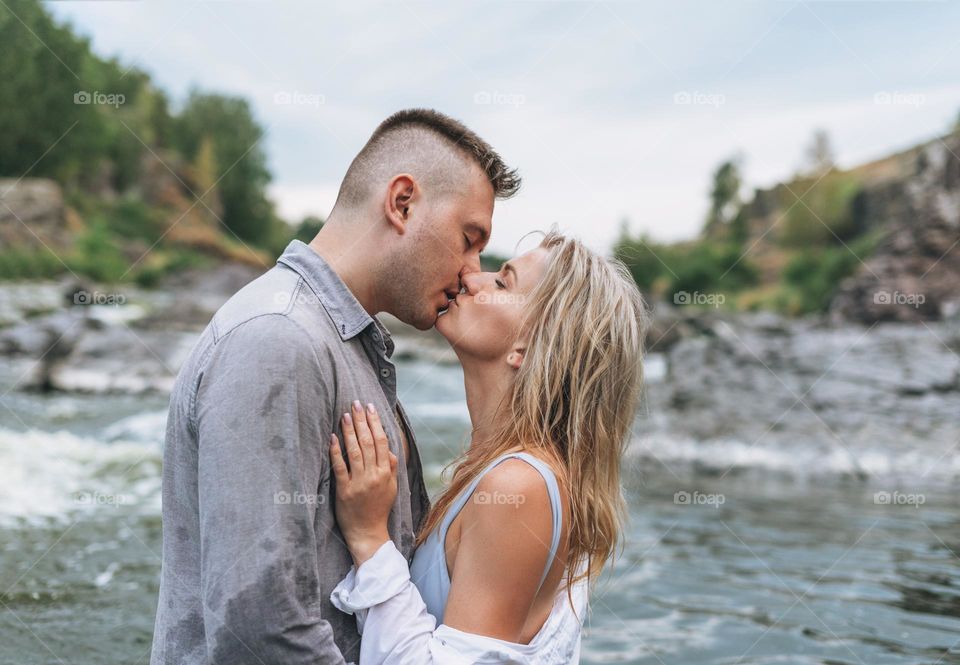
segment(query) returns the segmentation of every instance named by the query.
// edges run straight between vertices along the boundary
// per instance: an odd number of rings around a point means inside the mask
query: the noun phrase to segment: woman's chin
[[[451,319],[452,312],[448,310],[449,311],[439,314],[434,325],[436,329],[453,347],[455,338],[455,321]]]

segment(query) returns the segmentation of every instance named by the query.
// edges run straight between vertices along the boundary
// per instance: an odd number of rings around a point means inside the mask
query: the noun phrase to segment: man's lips
[[[438,316],[447,313],[450,307],[455,305],[459,307],[457,300],[460,294],[458,293],[451,298],[449,294],[447,294],[448,299],[443,307],[438,309]]]

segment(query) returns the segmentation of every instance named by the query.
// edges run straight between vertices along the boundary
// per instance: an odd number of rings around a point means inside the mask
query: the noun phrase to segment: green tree
[[[808,172],[814,176],[819,176],[829,171],[834,168],[834,159],[833,150],[828,133],[822,129],[818,129],[814,132],[811,142],[806,151],[806,164],[808,168]]]
[[[0,40],[4,54],[0,61],[0,97],[3,101],[0,113],[0,175],[18,177],[28,172],[32,176],[58,177],[62,182],[73,178],[85,170],[91,171],[106,152],[107,144],[102,140],[103,128],[102,119],[94,105],[83,103],[85,63],[90,54],[87,41],[73,35],[69,28],[57,25],[37,1],[16,2],[16,16],[7,4],[0,5]]]
[[[737,215],[741,206],[740,191],[742,182],[740,174],[739,159],[733,158],[721,163],[714,173],[710,196],[710,206],[705,229],[708,234],[713,234],[721,227],[731,222]]]
[[[303,218],[296,230],[294,237],[305,243],[310,243],[323,226],[326,221],[316,216],[309,215]]]
[[[8,5],[0,5],[0,41],[5,51],[0,63],[0,99],[4,100],[0,118],[0,175],[19,176],[28,172],[32,176],[52,177],[68,188],[75,185],[96,191],[105,186],[121,192],[136,183],[140,159],[146,145],[156,145],[161,129],[168,133],[169,118],[164,97],[150,86],[149,76],[142,71],[124,67],[115,59],[103,59],[92,53],[87,40],[74,35],[69,25],[58,25],[37,1],[26,0],[15,3],[15,16]]]
[[[268,241],[272,233],[272,209],[265,192],[271,177],[266,165],[266,157],[260,142],[265,132],[254,119],[247,101],[241,98],[201,93],[194,90],[175,122],[176,143],[183,154],[191,161],[195,160],[206,139],[212,141],[216,163],[220,171],[217,176],[224,211],[222,223],[242,240],[260,244]]]
[[[633,238],[626,234],[622,234],[615,244],[613,250],[614,257],[623,263],[629,270],[634,280],[641,289],[647,291],[654,290],[655,283],[666,275],[670,275],[670,266],[672,262],[673,252],[670,246],[656,243],[645,235]]]

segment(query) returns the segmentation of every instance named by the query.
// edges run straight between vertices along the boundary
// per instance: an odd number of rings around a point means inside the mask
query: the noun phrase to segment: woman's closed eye
[[[507,289],[506,285],[502,279],[498,278],[495,281],[496,286],[500,289]]]

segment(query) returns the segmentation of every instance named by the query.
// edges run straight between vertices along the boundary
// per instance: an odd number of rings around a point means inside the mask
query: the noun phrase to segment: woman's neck
[[[500,425],[499,421],[505,414],[503,407],[507,400],[512,379],[512,373],[505,363],[488,364],[480,363],[464,363],[464,378],[467,405],[470,416],[472,428],[470,448],[476,449],[490,444]]]

